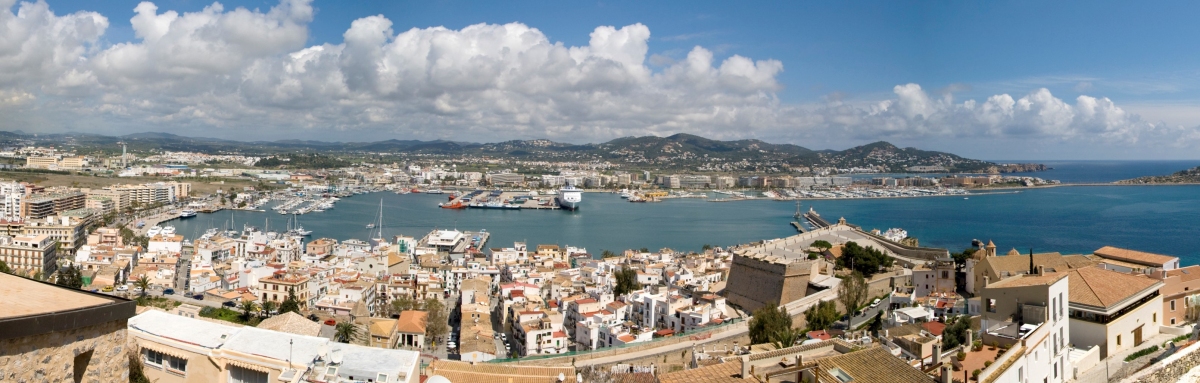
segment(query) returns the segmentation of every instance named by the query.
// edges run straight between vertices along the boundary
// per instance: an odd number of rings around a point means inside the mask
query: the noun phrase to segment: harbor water
[[[1106,245],[1180,256],[1184,264],[1200,264],[1200,185],[1178,186],[1075,186],[1022,190],[1018,193],[920,198],[801,201],[804,211],[812,207],[832,222],[841,216],[865,229],[904,228],[923,245],[958,250],[968,247],[972,239],[992,240],[1002,249],[1087,253]],[[384,234],[420,237],[436,228],[491,232],[489,247],[506,247],[517,241],[586,247],[592,254],[633,248],[699,250],[703,245],[726,246],[796,234],[791,222],[796,203],[761,200],[714,203],[694,198],[669,199],[659,203],[630,203],[612,193],[585,193],[580,211],[487,210],[483,209],[449,210],[436,207],[447,195],[373,193],[344,198],[331,210],[298,216],[301,224],[313,233],[312,238],[368,239],[373,231],[364,227],[376,218],[381,198],[384,206]],[[269,226],[270,230],[283,230],[289,217],[272,212],[226,211],[165,223],[176,227],[178,232],[192,240],[211,227]],[[1110,182],[1099,177],[1076,182]]]

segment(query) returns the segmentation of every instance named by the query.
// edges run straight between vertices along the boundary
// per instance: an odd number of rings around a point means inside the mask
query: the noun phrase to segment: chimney
[[[990,279],[988,276],[984,276],[983,283],[981,287],[987,287],[989,284]]]
[[[741,375],[742,379],[748,379],[750,376],[750,370],[749,355],[742,355],[741,358],[742,366],[741,371]]]
[[[940,342],[936,342],[933,346],[932,365],[937,365],[941,364],[941,356],[942,350]]]
[[[1045,271],[1044,269],[1044,265],[1038,265],[1037,268],[1037,273],[1039,276],[1044,275]]]
[[[942,365],[940,368],[940,374],[938,382],[941,383],[952,383],[952,374],[953,370],[951,366],[947,365]]]
[[[972,347],[973,343],[973,331],[965,331],[965,342],[963,343],[964,347],[964,349],[970,347]]]

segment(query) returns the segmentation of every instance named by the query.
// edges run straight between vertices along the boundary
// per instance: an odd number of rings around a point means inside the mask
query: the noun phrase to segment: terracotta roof
[[[818,380],[824,382],[839,382],[839,380],[830,374],[830,370],[837,368],[843,371],[851,377],[854,383],[861,383],[924,382],[933,382],[932,378],[898,358],[892,355],[885,349],[881,347],[873,347],[865,350],[820,359],[816,361],[818,365],[817,369]]]
[[[1019,287],[1041,285],[1050,285],[1065,277],[1068,274],[1061,272],[1050,273],[1048,272],[1042,275],[1037,275],[1025,274],[1007,278],[989,284],[986,288]]]
[[[712,383],[735,382],[743,382],[747,380],[741,378],[742,361],[738,358],[733,358],[731,360],[720,363],[688,370],[668,373],[660,375],[659,380],[660,383]]]
[[[1118,248],[1110,246],[1105,246],[1095,251],[1094,254],[1105,258],[1110,258],[1142,264],[1150,266],[1159,266],[1179,260],[1175,257],[1150,253]]]
[[[1071,269],[1092,266],[1098,263],[1081,255],[1069,255],[1065,256],[1056,252],[1033,254],[1035,264],[1043,266],[1049,272],[1063,272]],[[985,257],[980,265],[988,265],[998,274],[1002,275],[1001,271],[1013,274],[1029,273],[1029,255],[1013,256],[1005,256]]]
[[[396,327],[397,320],[378,318],[372,318],[369,330],[372,336],[385,337],[390,337],[394,328]]]
[[[1200,278],[1200,265],[1193,265],[1177,269],[1169,270],[1166,275],[1169,277],[1179,276],[1181,282],[1188,282]]]
[[[1096,267],[1089,267],[1069,271],[1069,302],[1098,307],[1108,308],[1123,300],[1155,286],[1162,285],[1160,281],[1145,276],[1128,274]]]
[[[442,360],[434,360],[426,369],[426,375],[439,375],[447,378],[453,382],[492,383],[549,383],[556,382],[559,374],[570,377],[575,376],[575,370],[571,367],[548,367],[516,366],[487,363],[478,363],[474,364],[465,362]]]
[[[422,311],[409,310],[401,312],[396,324],[396,328],[398,332],[413,334],[424,334],[426,331],[426,319],[429,313]]]
[[[289,333],[293,334],[311,336],[318,336],[322,325],[312,321],[294,312],[288,312],[274,316],[262,321],[257,327],[263,329]]]
[[[921,325],[921,327],[930,333],[935,336],[941,336],[946,326],[944,323],[940,322],[932,321],[934,322],[926,322]]]

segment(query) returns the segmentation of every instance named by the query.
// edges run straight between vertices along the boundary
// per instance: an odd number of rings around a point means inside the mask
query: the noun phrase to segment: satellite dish
[[[565,381],[565,377],[564,373],[560,373],[559,375],[558,373],[558,382],[563,382]]]
[[[331,354],[330,359],[332,363],[337,364],[341,364],[342,362],[342,351],[339,347],[339,349],[334,349]]]
[[[577,383],[581,383],[583,382],[583,378],[581,374],[577,373],[576,377],[576,381]]]

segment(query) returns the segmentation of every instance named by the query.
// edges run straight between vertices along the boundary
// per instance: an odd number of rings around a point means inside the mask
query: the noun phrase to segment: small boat
[[[197,214],[196,210],[186,209],[184,211],[183,209],[178,217],[182,219],[195,217]]]
[[[440,189],[431,189],[425,192],[428,194],[445,194],[443,193],[445,192]]]
[[[376,227],[377,226],[373,223],[371,223],[366,225],[366,228],[371,229]]]
[[[962,199],[967,200],[969,199],[969,197],[965,197]]]

